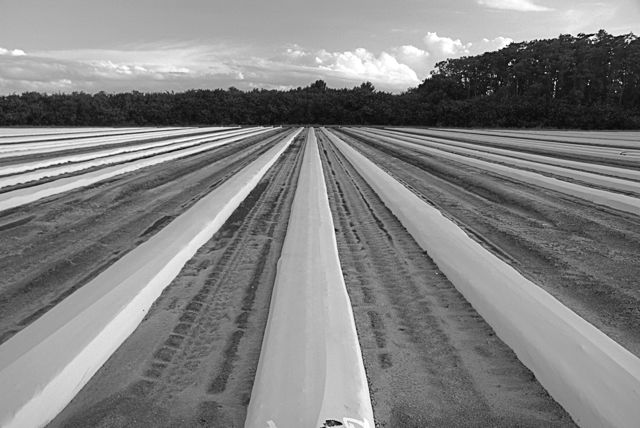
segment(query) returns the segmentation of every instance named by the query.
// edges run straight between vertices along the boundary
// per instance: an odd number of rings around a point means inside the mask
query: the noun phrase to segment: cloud
[[[369,81],[387,86],[406,87],[418,84],[419,80],[414,70],[407,65],[401,63],[392,55],[383,51],[377,56],[362,47],[351,51],[338,52],[330,53],[322,50],[316,57],[318,68],[332,73],[332,75],[360,82]]]
[[[128,47],[121,49],[92,49],[58,50],[33,52],[34,56],[51,59],[91,65],[98,69],[119,74],[150,74],[154,75],[169,74],[229,74],[235,71],[231,65],[234,56],[242,56],[246,53],[244,48],[219,45],[203,45],[184,43],[155,43]]]
[[[511,44],[514,40],[508,37],[499,36],[491,40],[484,37],[481,42],[474,46],[473,50],[477,50],[479,54],[483,52],[499,50]]]
[[[417,72],[420,73],[426,72],[432,61],[431,58],[431,54],[425,50],[419,48],[412,45],[404,45],[392,49],[392,52],[399,62],[407,65]]]
[[[509,10],[524,12],[535,12],[552,11],[553,9],[548,7],[539,5],[530,0],[476,0],[479,5],[494,9]]]
[[[428,32],[423,39],[428,56],[436,60],[440,59],[461,57],[467,55],[474,55],[489,51],[499,50],[513,42],[510,37],[499,36],[493,39],[484,38],[478,42],[463,42],[459,39],[455,39],[448,37],[440,37],[437,33]]]
[[[126,47],[122,49],[92,49],[37,51],[24,55],[4,49],[0,53],[0,93],[32,91],[55,92],[62,91],[113,92],[134,90],[157,91],[237,87],[241,89],[266,88],[286,88],[307,85],[315,80],[324,79],[332,86],[351,87],[369,80],[380,90],[401,91],[418,84],[420,80],[411,66],[396,57],[396,51],[374,53],[362,48],[335,52],[324,50],[309,50],[297,45],[290,45],[270,55],[240,46],[201,45],[182,43],[168,43]],[[402,46],[397,53],[407,60],[420,58],[420,50]]]
[[[423,39],[428,51],[434,55],[439,57],[448,56],[448,57],[455,56],[467,55],[470,53],[469,49],[472,45],[472,43],[462,43],[460,39],[454,39],[447,37],[441,37],[435,32],[428,32],[426,36]]]
[[[400,55],[404,52],[406,57],[412,53],[409,49],[393,49],[388,52],[384,51],[376,54],[364,48],[342,51],[328,51],[324,49],[314,50],[307,50],[297,45],[291,45],[283,53],[272,58],[270,63],[264,65],[263,69],[281,69],[300,78],[313,79],[324,79],[331,85],[346,86],[353,86],[369,80],[379,89],[395,91],[403,90],[421,82],[411,65],[400,59]]]
[[[16,49],[10,50],[0,47],[0,55],[17,56],[25,56],[26,54],[23,50],[19,49]]]
[[[290,47],[286,48],[286,55],[293,58],[302,58],[306,57],[310,55],[310,53],[305,51],[303,48],[296,44],[294,44]]]
[[[241,71],[233,62],[229,52],[214,54],[215,48],[198,47],[183,49],[174,46],[165,48],[151,48],[127,50],[90,50],[34,52],[27,55],[0,52],[0,93],[31,91],[57,92],[62,91],[83,91],[94,92],[102,90],[111,92],[132,90],[151,91],[182,90],[201,87],[208,88],[222,85],[229,86],[243,77]]]
[[[484,38],[479,41],[469,42],[465,42],[457,38],[453,38],[439,35],[435,32],[428,32],[423,38],[424,49],[411,45],[405,45],[391,49],[391,51],[399,63],[408,65],[415,71],[420,80],[429,76],[429,72],[434,68],[436,63],[449,59],[465,56],[481,54],[488,51],[493,51],[501,49],[513,42],[513,39],[503,36],[499,36],[492,39]]]
[[[471,43],[429,32],[423,39],[424,45],[405,44],[376,52],[361,48],[333,52],[325,49],[310,49],[292,43],[272,52],[258,51],[246,46],[206,45],[191,43],[163,43],[129,46],[119,49],[91,49],[36,51],[25,53],[18,49],[0,49],[0,94],[29,91],[54,92],[84,91],[88,92],[148,91],[180,91],[199,88],[206,89],[234,87],[242,89],[269,88],[288,88],[307,85],[315,80],[323,79],[332,87],[352,87],[369,80],[380,90],[399,92],[419,84],[438,61],[498,49],[511,42],[510,38],[502,36]]]

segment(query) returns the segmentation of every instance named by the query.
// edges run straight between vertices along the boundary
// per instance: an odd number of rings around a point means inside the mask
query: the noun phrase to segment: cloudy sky
[[[0,94],[28,91],[59,92],[84,91],[176,91],[194,88],[287,88],[307,85],[317,79],[323,79],[333,87],[351,87],[368,80],[379,89],[397,92],[416,86],[427,76],[435,63],[444,59],[499,49],[510,42],[555,37],[561,34],[589,33],[604,29],[613,34],[633,32],[640,36],[640,0],[313,0],[0,0]]]

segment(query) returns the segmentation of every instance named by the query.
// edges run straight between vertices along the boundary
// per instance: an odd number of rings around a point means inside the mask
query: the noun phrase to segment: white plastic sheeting
[[[448,146],[466,148],[471,150],[458,152],[472,156],[479,155],[473,152],[490,153],[504,156],[490,157],[486,158],[499,162],[559,175],[572,174],[572,170],[586,171],[597,179],[603,179],[598,174],[630,180],[636,180],[634,190],[638,191],[640,187],[640,171],[633,169],[588,162],[583,162],[554,157],[550,154],[546,155],[532,154],[514,149],[502,149],[489,146],[484,143],[468,143],[449,140],[441,138],[423,136],[394,130],[390,131],[382,131],[367,127],[368,131],[396,137],[406,141],[422,144],[438,143],[431,146],[446,150]],[[577,175],[564,175],[579,180],[584,179],[584,173]],[[554,165],[561,168],[542,169],[549,165]],[[602,185],[602,181],[592,183]],[[537,145],[533,141],[531,145]]]
[[[465,130],[460,130],[455,132],[437,129],[426,129],[404,128],[408,131],[432,137],[440,136],[446,138],[469,139],[479,142],[489,143],[506,147],[531,147],[534,143],[537,148],[544,148],[546,152],[567,155],[589,155],[611,160],[622,159],[624,155],[620,151],[629,151],[640,154],[640,148],[637,142],[629,142],[617,141],[614,146],[608,145],[604,145],[598,140],[595,131],[589,140],[592,144],[574,142],[544,141],[532,141],[530,136],[536,136],[535,132],[525,136],[520,137],[512,136],[500,138],[496,138],[496,136],[481,132],[472,132]]]
[[[137,132],[125,135],[115,135],[83,137],[82,138],[72,137],[61,140],[49,140],[26,143],[12,144],[4,144],[0,140],[0,159],[27,156],[39,155],[63,151],[101,147],[109,145],[131,143],[135,142],[153,140],[175,136],[185,136],[204,133],[205,132],[211,132],[230,128],[212,127],[205,128],[183,128],[164,130],[146,130],[143,132]]]
[[[310,129],[286,236],[278,266],[267,326],[245,425],[248,428],[291,428],[332,426],[329,421],[337,421],[344,427],[373,428],[374,424],[369,392],[350,302],[341,271],[333,221],[331,216],[317,144],[314,131]]]
[[[332,134],[327,132],[333,142],[364,178],[454,285],[493,328],[501,339],[514,350],[520,360],[532,371],[543,386],[571,415],[579,425],[586,427],[637,427],[640,420],[640,359],[625,349],[483,247],[472,239],[460,228],[365,157]]]
[[[640,198],[629,196],[622,194],[590,187],[550,177],[536,172],[520,169],[454,153],[444,149],[427,147],[419,144],[406,142],[396,138],[376,135],[376,137],[383,139],[388,142],[433,155],[456,161],[504,176],[515,179],[544,188],[562,193],[622,211],[628,212],[636,215],[640,213]],[[355,131],[362,135],[375,135],[361,131]],[[613,181],[613,178],[601,176],[603,180],[609,179]],[[579,171],[573,171],[577,174],[586,174]],[[634,182],[633,188],[637,187]]]
[[[99,150],[88,153],[77,154],[9,165],[0,167],[0,188],[22,183],[26,183],[44,178],[88,169],[93,167],[126,162],[137,159],[199,145],[205,143],[219,140],[236,135],[247,134],[261,128],[245,128],[238,130],[225,131],[209,134],[196,138],[192,137],[172,138],[151,143],[132,145],[115,149]]]
[[[100,128],[82,127],[60,128],[56,127],[52,128],[43,127],[21,128],[7,127],[5,128],[0,128],[0,141],[21,142],[27,142],[35,140],[62,138],[61,135],[72,135],[80,137],[87,135],[102,135],[120,133],[130,133],[141,132],[152,129],[170,129],[168,128],[156,128],[142,127],[118,128],[108,127]]]
[[[518,130],[500,129],[446,129],[442,128],[441,131],[462,132],[472,134],[509,136],[522,139],[535,140],[547,142],[559,142],[573,144],[578,144],[602,146],[608,146],[632,148],[640,148],[640,132],[636,131],[602,131],[598,130],[578,131],[539,129],[522,129]],[[416,128],[403,128],[415,131],[424,131],[424,129]]]
[[[31,427],[42,426],[55,417],[140,323],[151,305],[199,248],[210,239],[255,186],[300,131],[297,130],[214,190],[147,241],[134,249],[40,318],[0,346],[0,427]]]
[[[157,155],[150,157],[106,167],[98,170],[55,180],[50,182],[35,185],[6,192],[0,194],[0,211],[20,206],[43,198],[90,185],[116,176],[135,171],[139,169],[196,154],[233,142],[273,130],[269,128],[259,130],[194,147]]]

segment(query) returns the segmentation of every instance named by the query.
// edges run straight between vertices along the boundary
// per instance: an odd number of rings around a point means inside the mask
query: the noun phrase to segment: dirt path
[[[371,189],[325,138],[321,136],[321,151],[343,271],[352,303],[372,397],[377,424],[382,427],[505,426],[573,426],[570,417],[548,395],[510,349],[497,338],[491,329],[455,289]]]
[[[266,323],[277,263],[286,231],[292,201],[303,154],[304,132],[296,140],[220,230],[192,259],[154,305],[147,318],[51,425],[55,427],[127,427],[131,426],[168,427],[239,427],[243,426]]]
[[[258,136],[194,156],[147,168],[84,188],[58,195],[18,208],[0,213],[0,270],[3,274],[0,281],[0,344],[28,325],[72,292],[86,283],[124,254],[147,239],[179,214],[274,144],[284,134],[274,133],[276,137]]]
[[[365,143],[342,133],[345,139],[423,198],[437,207],[464,228],[480,242],[598,328],[636,354],[640,354],[640,217],[593,205],[579,199],[494,175],[465,165],[369,139]]]

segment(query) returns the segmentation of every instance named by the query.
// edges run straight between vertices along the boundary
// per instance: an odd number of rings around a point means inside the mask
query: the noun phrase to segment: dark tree
[[[416,87],[397,95],[377,90],[370,81],[350,89],[332,89],[321,79],[305,87],[286,91],[260,90],[242,91],[236,88],[156,93],[133,92],[113,94],[101,92],[92,95],[80,92],[47,95],[34,92],[0,97],[0,126],[94,126],[244,124],[327,124],[516,127],[612,128],[640,128],[640,40],[633,34],[614,36],[602,30],[595,34],[561,35],[557,38],[514,43],[498,51],[439,62],[429,78]]]

